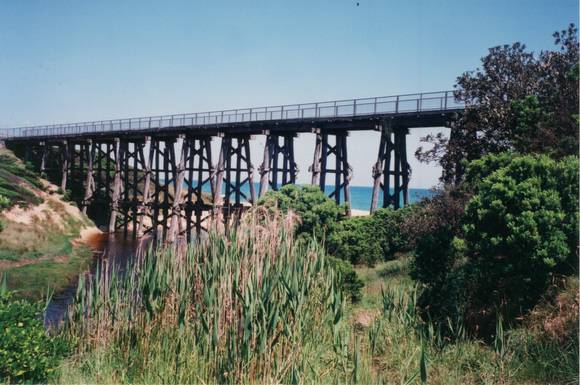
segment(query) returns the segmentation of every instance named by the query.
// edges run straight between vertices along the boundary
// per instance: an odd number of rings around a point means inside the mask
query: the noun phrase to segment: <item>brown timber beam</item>
[[[114,167],[114,176],[112,190],[111,213],[109,221],[108,233],[114,233],[116,229],[116,222],[117,216],[119,212],[119,201],[121,190],[121,167],[122,161],[120,158],[120,142],[119,138],[115,138],[113,143],[114,149],[114,158],[115,162]]]
[[[347,206],[347,215],[350,215],[350,190],[351,168],[348,163],[347,152],[347,140],[348,132],[341,131],[337,132],[330,132],[321,130],[316,132],[316,140],[314,161],[311,167],[313,184],[318,184],[322,191],[326,192],[326,176],[329,174],[335,174],[333,190],[327,195],[331,198],[334,198],[337,204],[341,204],[341,197],[344,197],[344,201]],[[334,169],[328,168],[328,161],[331,154],[334,159]],[[330,135],[335,138],[334,145],[329,142]]]
[[[70,158],[69,149],[69,141],[65,139],[62,143],[61,152],[62,159],[61,178],[61,182],[60,187],[64,195],[67,185],[67,180],[69,169],[69,156]]]
[[[288,184],[295,184],[298,169],[294,159],[294,152],[293,141],[296,134],[272,134],[268,133],[264,151],[264,159],[260,169],[261,176],[260,185],[260,196],[264,195],[270,186],[274,190],[278,190],[279,181],[278,177],[280,176],[282,186]],[[279,160],[282,164],[282,170],[279,166]],[[282,144],[279,143],[282,138]]]
[[[172,205],[169,231],[166,240],[169,243],[174,241],[179,232],[181,213],[182,193],[185,176],[185,162],[188,156],[189,147],[184,142],[184,136],[180,135],[177,140],[177,144],[181,148],[179,160],[176,166],[176,174],[175,178],[176,180]]]
[[[406,136],[408,133],[408,129],[404,127],[397,127],[393,128],[388,122],[383,122],[381,129],[381,137],[377,159],[372,171],[374,180],[371,204],[371,212],[375,211],[378,207],[379,193],[382,189],[383,199],[382,208],[390,207],[399,208],[402,200],[404,205],[408,205],[408,186],[410,175],[410,167],[407,161],[406,146]],[[393,188],[393,193],[391,193],[391,185]]]

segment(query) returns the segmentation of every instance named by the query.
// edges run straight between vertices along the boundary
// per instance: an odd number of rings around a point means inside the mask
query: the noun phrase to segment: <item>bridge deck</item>
[[[257,107],[206,112],[74,123],[4,129],[0,130],[0,137],[6,140],[16,140],[61,138],[107,136],[130,136],[152,134],[170,134],[181,133],[199,135],[213,135],[217,133],[246,134],[257,134],[265,130],[285,132],[309,132],[313,127],[337,130],[372,130],[382,119],[393,119],[393,124],[409,127],[445,126],[452,115],[464,109],[463,105],[455,100],[452,91],[435,92],[378,97],[265,107]]]

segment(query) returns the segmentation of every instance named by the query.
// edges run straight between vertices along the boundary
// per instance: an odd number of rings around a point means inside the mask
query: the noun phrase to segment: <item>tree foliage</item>
[[[422,138],[432,146],[429,150],[419,149],[416,154],[421,161],[438,161],[444,169],[443,180],[448,183],[458,183],[462,179],[467,161],[477,159],[486,154],[514,150],[521,153],[548,153],[557,158],[576,154],[578,146],[578,46],[577,28],[571,24],[566,30],[554,33],[556,49],[535,54],[526,50],[526,45],[519,43],[494,47],[482,59],[482,67],[463,74],[457,78],[455,97],[466,105],[466,111],[453,125],[449,139],[439,135]]]
[[[417,210],[418,205],[411,205],[404,208],[396,210],[390,208],[378,209],[369,216],[346,218],[339,222],[328,242],[328,249],[330,253],[342,259],[347,260],[354,264],[366,264],[373,267],[379,261],[393,259],[397,252],[410,250],[410,240],[402,225],[406,219]]]
[[[324,241],[328,238],[332,239],[338,228],[345,228],[339,222],[344,216],[344,208],[338,205],[324,194],[318,186],[307,186],[285,185],[277,191],[270,191],[260,198],[258,204],[268,208],[279,210],[285,213],[292,211],[300,217],[299,223],[295,230],[299,240],[311,240]],[[329,257],[329,264],[339,273],[341,287],[354,303],[359,301],[363,295],[361,291],[364,284],[357,275],[351,263],[351,254],[359,256],[366,255],[363,245],[358,244],[340,251],[339,255],[334,254],[335,257]],[[327,241],[326,246],[327,252],[329,248]],[[362,251],[355,251],[358,247]]]
[[[374,232],[374,220],[369,216],[365,217],[354,217],[346,219],[340,222],[333,233],[332,237],[329,238],[328,247],[330,253],[338,258],[349,261],[353,264],[366,264],[373,267],[382,257],[382,250],[380,241]]]
[[[420,210],[420,205],[414,204],[396,210],[389,208],[382,208],[373,212],[371,216],[373,224],[373,231],[374,235],[379,241],[382,252],[382,259],[387,260],[394,259],[397,252],[407,251],[411,249],[411,243],[410,234],[406,232],[403,225],[406,220]]]
[[[441,228],[445,228],[457,235],[461,232],[460,223],[464,214],[465,206],[471,195],[469,191],[457,188],[453,186],[446,186],[435,193],[435,195],[416,204],[411,212],[404,217],[399,231],[404,234],[407,241],[408,247],[416,246],[419,240],[424,237],[435,232]]]
[[[344,214],[344,210],[328,197],[316,186],[308,186],[285,185],[277,191],[270,191],[260,198],[258,204],[267,207],[276,208],[285,213],[292,209],[300,218],[300,223],[296,230],[298,235],[305,236],[314,236],[320,239],[330,236],[336,226],[337,222]]]
[[[417,244],[414,274],[428,288],[423,294],[423,302],[440,311],[430,315],[434,318],[449,316],[450,308],[460,309],[471,329],[484,336],[493,332],[498,314],[511,322],[533,307],[544,292],[552,276],[557,273],[575,273],[578,260],[578,158],[570,157],[557,161],[545,155],[520,155],[509,153],[499,155],[489,155],[469,164],[466,175],[465,188],[471,190],[473,196],[467,205],[462,221],[462,232],[441,228],[423,237]],[[447,298],[439,298],[444,292]],[[459,240],[456,235],[462,236],[464,240]]]

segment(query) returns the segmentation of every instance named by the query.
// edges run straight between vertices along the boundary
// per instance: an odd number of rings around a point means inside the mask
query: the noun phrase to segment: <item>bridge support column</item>
[[[400,127],[393,128],[386,123],[383,123],[377,161],[373,167],[373,177],[374,181],[371,205],[371,213],[378,208],[379,194],[382,190],[383,198],[382,208],[391,207],[400,208],[402,200],[404,205],[408,205],[408,185],[410,174],[410,167],[407,161],[406,148],[406,136],[408,133],[408,128]],[[394,191],[391,194],[391,185]]]
[[[122,159],[120,159],[121,152],[120,149],[120,142],[119,138],[115,138],[113,143],[114,149],[113,149],[115,165],[114,163],[114,176],[112,189],[111,212],[108,231],[110,233],[114,233],[116,229],[116,220],[119,213],[119,201],[121,190],[121,169]]]
[[[48,145],[46,141],[40,143],[41,147],[41,156],[40,165],[39,169],[41,177],[46,177],[46,172],[48,153]]]
[[[138,210],[144,194],[143,187],[144,176],[141,170],[145,169],[145,164],[144,147],[145,141],[141,139],[122,139],[120,142],[118,163],[121,175],[121,185],[119,199],[119,209],[117,213],[115,225],[115,230],[123,229],[124,235],[128,234],[130,224],[133,237],[137,235]]]
[[[151,137],[145,137],[144,144],[140,151],[143,162],[144,181],[143,196],[137,210],[137,223],[135,232],[137,237],[143,236],[144,232],[145,224],[144,222],[145,218],[150,217],[150,208],[149,206],[151,198],[151,169],[155,152],[153,147],[151,144]],[[148,156],[146,161],[144,153],[146,147],[149,151]]]
[[[293,184],[296,182],[297,168],[294,158],[294,151],[293,142],[296,134],[287,133],[282,135],[274,134],[268,134],[264,152],[264,161],[260,168],[261,177],[260,184],[260,196],[264,195],[268,190],[269,185],[274,190],[278,190],[278,184],[280,180],[282,186],[288,184]],[[279,160],[282,164],[282,170],[279,166]],[[281,172],[281,180],[278,179]],[[279,143],[282,138],[282,144]]]
[[[83,200],[81,205],[83,214],[87,214],[87,209],[89,205],[95,190],[95,184],[93,170],[93,163],[95,155],[95,147],[92,140],[88,139],[86,148],[87,166],[87,170],[85,184],[85,190]]]
[[[69,160],[70,156],[69,149],[69,142],[70,141],[66,140],[62,142],[62,149],[61,153],[62,157],[61,180],[60,187],[64,195],[67,185],[67,180],[69,169]]]
[[[320,129],[315,129],[314,132],[316,135],[316,139],[315,146],[313,163],[308,170],[312,172],[311,185],[318,185],[320,178],[321,159],[323,136]]]
[[[215,172],[212,161],[211,152],[211,137],[192,137],[185,138],[184,145],[187,149],[184,165],[185,169],[185,174],[184,179],[187,190],[184,207],[186,223],[185,233],[188,241],[192,240],[192,235],[193,227],[195,227],[195,235],[198,239],[203,231],[208,231],[208,226],[204,227],[203,222],[208,221],[212,210],[211,200],[215,197]],[[208,185],[211,192],[211,197],[204,196],[203,191]]]
[[[189,147],[185,144],[183,135],[180,135],[177,140],[177,143],[181,150],[179,161],[176,166],[175,175],[176,180],[172,205],[170,224],[166,241],[170,243],[174,241],[179,232],[181,217],[182,194],[185,177],[185,162],[188,156]]]
[[[32,165],[36,170],[40,171],[42,167],[43,157],[46,148],[45,144],[46,143],[42,141],[37,143],[29,143],[24,145],[13,147],[11,146],[17,157],[23,158],[23,161]]]
[[[311,168],[313,174],[312,181],[314,185],[317,182],[323,192],[326,192],[326,178],[328,174],[335,174],[334,187],[328,196],[335,199],[336,204],[341,204],[341,193],[344,197],[344,201],[347,206],[347,215],[350,215],[351,210],[350,205],[350,181],[352,172],[347,157],[347,142],[348,132],[329,132],[321,131],[317,133],[314,162]],[[328,159],[330,155],[334,155],[334,161],[335,169],[328,169]],[[329,143],[329,136],[334,136],[335,140],[335,145]]]
[[[263,161],[261,166],[259,167],[260,179],[260,185],[259,196],[261,197],[267,193],[269,184],[269,178],[270,168],[272,149],[273,146],[271,142],[271,138],[268,132],[266,132],[267,137],[264,149]]]
[[[157,238],[159,234],[159,226],[162,227],[161,234],[161,238],[166,239],[168,229],[170,222],[170,210],[175,195],[176,187],[176,176],[175,145],[176,137],[156,138],[155,136],[151,141],[152,160],[151,167],[151,180],[154,185],[154,189],[152,207],[152,216],[151,221],[152,226],[148,231],[154,231]]]
[[[24,162],[27,163],[32,163],[33,151],[32,145],[31,147],[30,145],[24,147]]]
[[[218,217],[223,210],[223,218],[227,229],[232,214],[238,215],[243,208],[242,200],[246,200],[253,205],[256,201],[255,187],[253,183],[253,177],[254,169],[251,162],[249,142],[251,136],[224,136],[222,140],[216,180],[216,186],[214,194],[214,203],[218,212]],[[225,184],[225,195],[222,203],[220,195],[222,182]],[[247,185],[249,189],[249,197],[242,189]]]
[[[90,153],[88,158],[92,164],[92,172],[86,175],[87,180],[91,179],[91,187],[89,190],[85,184],[84,205],[83,209],[86,213],[95,220],[97,224],[108,227],[110,222],[110,211],[113,186],[111,182],[111,175],[114,171],[113,170],[115,160],[115,153],[114,142],[110,140],[105,140],[93,139],[90,148]],[[103,208],[110,208],[104,211]]]
[[[76,202],[81,208],[84,203],[84,196],[86,192],[86,188],[84,185],[86,181],[86,174],[88,173],[87,164],[89,156],[89,149],[90,145],[88,140],[82,140],[80,141],[69,141],[69,173],[68,188],[71,194],[70,198]]]

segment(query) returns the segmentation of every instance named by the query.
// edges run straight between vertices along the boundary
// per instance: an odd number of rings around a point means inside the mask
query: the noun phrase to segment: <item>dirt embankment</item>
[[[101,231],[84,218],[77,208],[67,203],[60,201],[58,197],[51,196],[42,204],[26,208],[14,207],[0,214],[4,228],[0,234],[0,252],[6,259],[0,258],[0,271],[10,268],[48,261],[53,261],[57,263],[66,263],[71,249],[87,244],[88,239]],[[62,251],[58,251],[60,242]],[[67,242],[71,244],[67,248]]]
[[[50,288],[58,291],[64,287],[77,275],[88,268],[92,259],[92,254],[86,241],[101,231],[74,205],[64,200],[63,194],[58,194],[56,186],[31,174],[18,159],[9,154],[5,154],[6,150],[1,150],[0,157],[0,195],[10,198],[10,207],[0,210],[0,276],[6,275],[9,287],[20,291],[26,295],[34,297]]]

